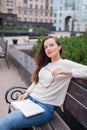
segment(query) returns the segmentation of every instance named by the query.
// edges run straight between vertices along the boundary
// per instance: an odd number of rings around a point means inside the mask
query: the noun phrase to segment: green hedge
[[[75,37],[76,36],[68,37],[63,37],[59,38],[59,39],[62,44],[63,49],[62,56],[64,58],[69,59],[73,61],[75,61],[82,64],[87,65],[87,33],[84,33],[83,35]],[[40,38],[38,38],[37,44],[33,46],[32,51],[34,54],[37,52],[41,44],[42,38],[41,36]]]

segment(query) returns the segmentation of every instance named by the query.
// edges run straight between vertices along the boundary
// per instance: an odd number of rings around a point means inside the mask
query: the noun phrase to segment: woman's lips
[[[52,52],[47,52],[48,55],[52,54]]]

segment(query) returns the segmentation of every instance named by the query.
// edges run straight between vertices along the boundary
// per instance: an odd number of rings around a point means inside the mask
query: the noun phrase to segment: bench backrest
[[[71,113],[86,129],[87,127],[87,89],[84,87],[87,87],[87,85],[86,83],[86,86],[83,86],[80,82],[79,84],[78,80],[74,79],[72,80],[71,80],[68,91],[66,97],[64,105],[64,108],[70,112],[68,113]],[[87,83],[87,79],[86,82]]]

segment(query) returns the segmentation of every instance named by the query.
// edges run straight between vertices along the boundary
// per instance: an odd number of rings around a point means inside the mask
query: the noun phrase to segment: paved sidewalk
[[[10,69],[8,69],[6,63],[4,59],[0,59],[0,118],[1,118],[5,115],[7,114],[8,110],[8,105],[5,101],[5,93],[8,88],[15,85],[20,86],[26,87],[26,84],[23,82],[16,69],[12,64],[13,63],[9,62],[10,64]]]

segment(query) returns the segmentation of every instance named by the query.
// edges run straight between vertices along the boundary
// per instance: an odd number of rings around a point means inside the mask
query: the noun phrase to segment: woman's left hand
[[[58,68],[54,70],[52,74],[53,76],[57,76],[59,74],[72,75],[72,71],[71,70],[67,70],[60,68]]]

